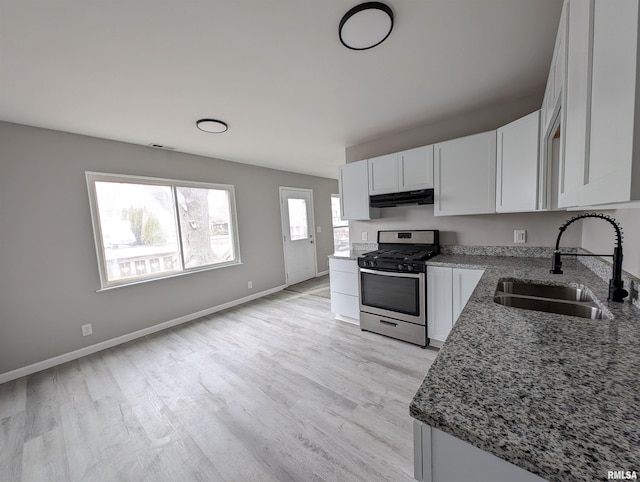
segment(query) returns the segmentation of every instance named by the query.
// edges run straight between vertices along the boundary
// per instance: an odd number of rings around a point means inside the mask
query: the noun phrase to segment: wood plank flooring
[[[357,326],[334,320],[328,299],[287,291],[282,292],[7,383],[0,385],[0,481],[413,481],[412,422],[407,407],[438,351],[425,349],[359,330]]]

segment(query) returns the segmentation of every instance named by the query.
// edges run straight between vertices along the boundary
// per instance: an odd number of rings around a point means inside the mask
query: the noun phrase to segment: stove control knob
[[[402,271],[406,269],[405,265],[403,264],[398,264],[397,269],[400,271]]]
[[[412,264],[408,264],[406,268],[409,271],[413,271],[414,267]]]
[[[374,267],[376,266],[376,262],[374,261],[368,261],[367,264],[368,267]]]

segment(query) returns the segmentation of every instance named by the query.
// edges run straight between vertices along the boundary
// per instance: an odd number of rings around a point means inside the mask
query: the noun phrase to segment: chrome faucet
[[[550,272],[554,274],[563,274],[562,267],[561,254],[572,256],[602,256],[613,257],[613,268],[612,279],[609,280],[609,292],[608,301],[624,302],[624,298],[628,296],[628,291],[623,288],[622,273],[622,261],[623,257],[622,242],[622,230],[618,222],[609,216],[599,213],[583,213],[567,221],[559,228],[560,232],[558,235],[553,256],[553,264]],[[616,235],[616,245],[614,249],[613,255],[582,254],[576,253],[561,253],[559,249],[559,245],[562,235],[569,225],[578,220],[584,218],[599,218],[604,220],[613,225]]]

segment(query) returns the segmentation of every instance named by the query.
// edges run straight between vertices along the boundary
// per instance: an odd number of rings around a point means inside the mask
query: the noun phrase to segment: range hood
[[[378,208],[399,206],[401,205],[416,204],[420,205],[427,204],[434,204],[434,188],[412,191],[375,195],[369,197],[370,203],[370,207]]]

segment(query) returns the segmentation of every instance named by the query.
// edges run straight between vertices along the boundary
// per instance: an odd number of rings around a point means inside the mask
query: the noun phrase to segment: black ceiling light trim
[[[225,122],[215,119],[205,118],[207,119],[201,119],[197,121],[196,126],[201,130],[208,133],[222,133],[228,130],[228,126]]]
[[[389,6],[380,2],[365,2],[350,9],[342,18],[339,25],[339,35],[341,43],[346,47],[353,50],[366,50],[374,47],[382,43],[390,34],[393,28],[394,20],[393,12]],[[383,29],[374,34],[374,38],[365,43],[360,43],[354,44],[349,36],[354,32],[350,32],[352,27],[361,31],[356,33],[363,33],[362,28],[373,27],[373,25],[360,24],[360,18],[366,22],[367,19],[361,16],[356,18],[357,14],[368,10],[372,10],[384,13],[388,16],[388,26],[380,25]],[[344,30],[346,25],[350,31]],[[371,32],[367,32],[368,36],[371,36]],[[347,34],[346,39],[343,33]],[[363,42],[364,38],[359,40]],[[351,21],[349,25],[346,24]]]

